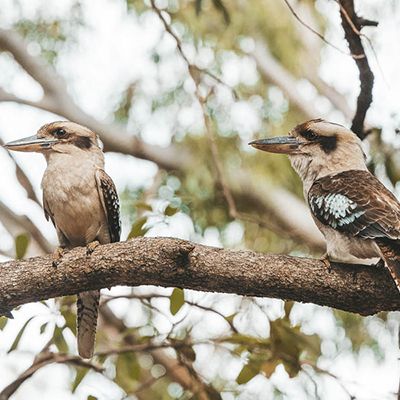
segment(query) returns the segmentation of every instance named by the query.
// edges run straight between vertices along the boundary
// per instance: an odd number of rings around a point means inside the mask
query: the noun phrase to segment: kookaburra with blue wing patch
[[[350,130],[341,125],[318,119],[314,119],[296,126],[287,136],[256,140],[250,143],[253,147],[267,152],[288,154],[293,167],[302,179],[304,194],[316,224],[325,237],[327,244],[327,257],[329,261],[354,264],[376,264],[382,258],[400,292],[400,205],[395,196],[374,176],[368,171],[360,139]]]
[[[117,193],[113,181],[104,171],[104,156],[97,135],[89,129],[75,123],[63,121],[48,124],[39,129],[37,135],[12,142],[5,145],[10,150],[33,152],[39,152],[43,154],[47,162],[47,167],[42,180],[43,196],[43,205],[46,217],[52,221],[56,229],[61,249],[68,249],[79,246],[87,246],[88,256],[98,243],[103,244],[120,241],[119,203]],[[77,309],[77,337],[79,354],[86,359],[92,357],[94,348],[100,291],[94,290],[78,294]],[[62,251],[56,251],[55,263],[60,262]]]

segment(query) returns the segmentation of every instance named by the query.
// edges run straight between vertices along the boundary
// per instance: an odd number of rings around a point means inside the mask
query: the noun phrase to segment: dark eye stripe
[[[300,132],[301,137],[302,136],[306,139],[311,141],[312,140],[317,140],[319,137],[315,132],[310,129],[307,129]]]

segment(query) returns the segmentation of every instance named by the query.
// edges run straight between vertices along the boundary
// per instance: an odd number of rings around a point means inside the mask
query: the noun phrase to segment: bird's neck
[[[303,156],[299,157],[295,156],[290,157],[291,164],[300,177],[303,183],[303,191],[306,198],[309,190],[316,179],[350,170],[368,170],[364,160],[364,156],[358,157],[354,155],[347,157],[337,157],[333,156],[318,160],[308,157]]]
[[[99,149],[83,150],[77,148],[75,149],[69,149],[65,152],[53,151],[45,154],[46,159],[48,168],[56,167],[58,168],[65,169],[66,173],[73,166],[77,167],[80,166],[85,166],[92,165],[98,168],[104,169],[104,156],[103,152]]]

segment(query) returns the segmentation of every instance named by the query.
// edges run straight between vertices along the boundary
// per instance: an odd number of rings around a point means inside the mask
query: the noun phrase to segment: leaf
[[[26,321],[18,333],[11,346],[7,353],[9,353],[13,351],[17,348],[23,334],[27,326],[34,317],[32,316]]]
[[[151,205],[143,201],[137,201],[134,203],[134,207],[137,209],[140,209],[148,211],[153,211],[153,209]]]
[[[128,236],[128,240],[129,239],[136,237],[142,236],[149,230],[143,227],[147,221],[147,217],[145,216],[143,217],[138,218],[132,226],[131,230]]]
[[[179,208],[174,207],[170,205],[169,205],[165,208],[164,212],[164,216],[165,215],[170,217],[176,214],[179,210]]]
[[[275,372],[276,366],[280,364],[279,360],[273,360],[265,362],[264,362],[261,367],[261,370],[266,377],[269,378],[270,378],[273,373]]]
[[[65,340],[63,333],[64,328],[56,327],[54,331],[53,337],[53,341],[56,346],[61,353],[67,353],[68,351],[68,346]]]
[[[183,290],[179,288],[175,288],[172,293],[170,297],[170,311],[172,315],[176,315],[184,304],[184,292]]]
[[[115,383],[119,385],[126,393],[128,393],[134,390],[138,380],[140,376],[140,367],[137,361],[137,359],[133,353],[125,353],[118,356],[116,364],[116,370]]]
[[[75,335],[77,330],[76,324],[77,320],[75,312],[71,312],[73,311],[69,308],[64,311],[65,310],[61,310],[61,312],[65,320],[65,326],[69,328]]]
[[[48,323],[46,322],[47,323],[43,323],[40,327],[40,334],[43,334],[46,328]]]
[[[237,378],[236,377],[236,382],[240,385],[245,384],[255,377],[259,372],[253,365],[247,364],[242,368],[242,369]]]
[[[29,244],[29,242],[30,238],[28,234],[24,233],[23,234],[19,234],[15,239],[15,245],[16,259],[23,259],[26,254]]]
[[[0,319],[0,330],[3,330],[5,327],[8,321],[8,318],[7,317],[1,316]]]
[[[74,381],[72,382],[71,389],[72,393],[75,393],[76,390],[83,379],[89,371],[89,369],[87,368],[78,367],[77,369],[76,367],[76,375]]]
[[[89,395],[87,398],[87,400],[98,400],[98,398],[92,395]]]

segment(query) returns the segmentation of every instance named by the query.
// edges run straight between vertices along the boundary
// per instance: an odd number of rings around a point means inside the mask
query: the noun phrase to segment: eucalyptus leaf
[[[172,293],[170,297],[170,311],[172,315],[176,315],[184,304],[184,293],[183,289],[177,288],[175,288]]]

